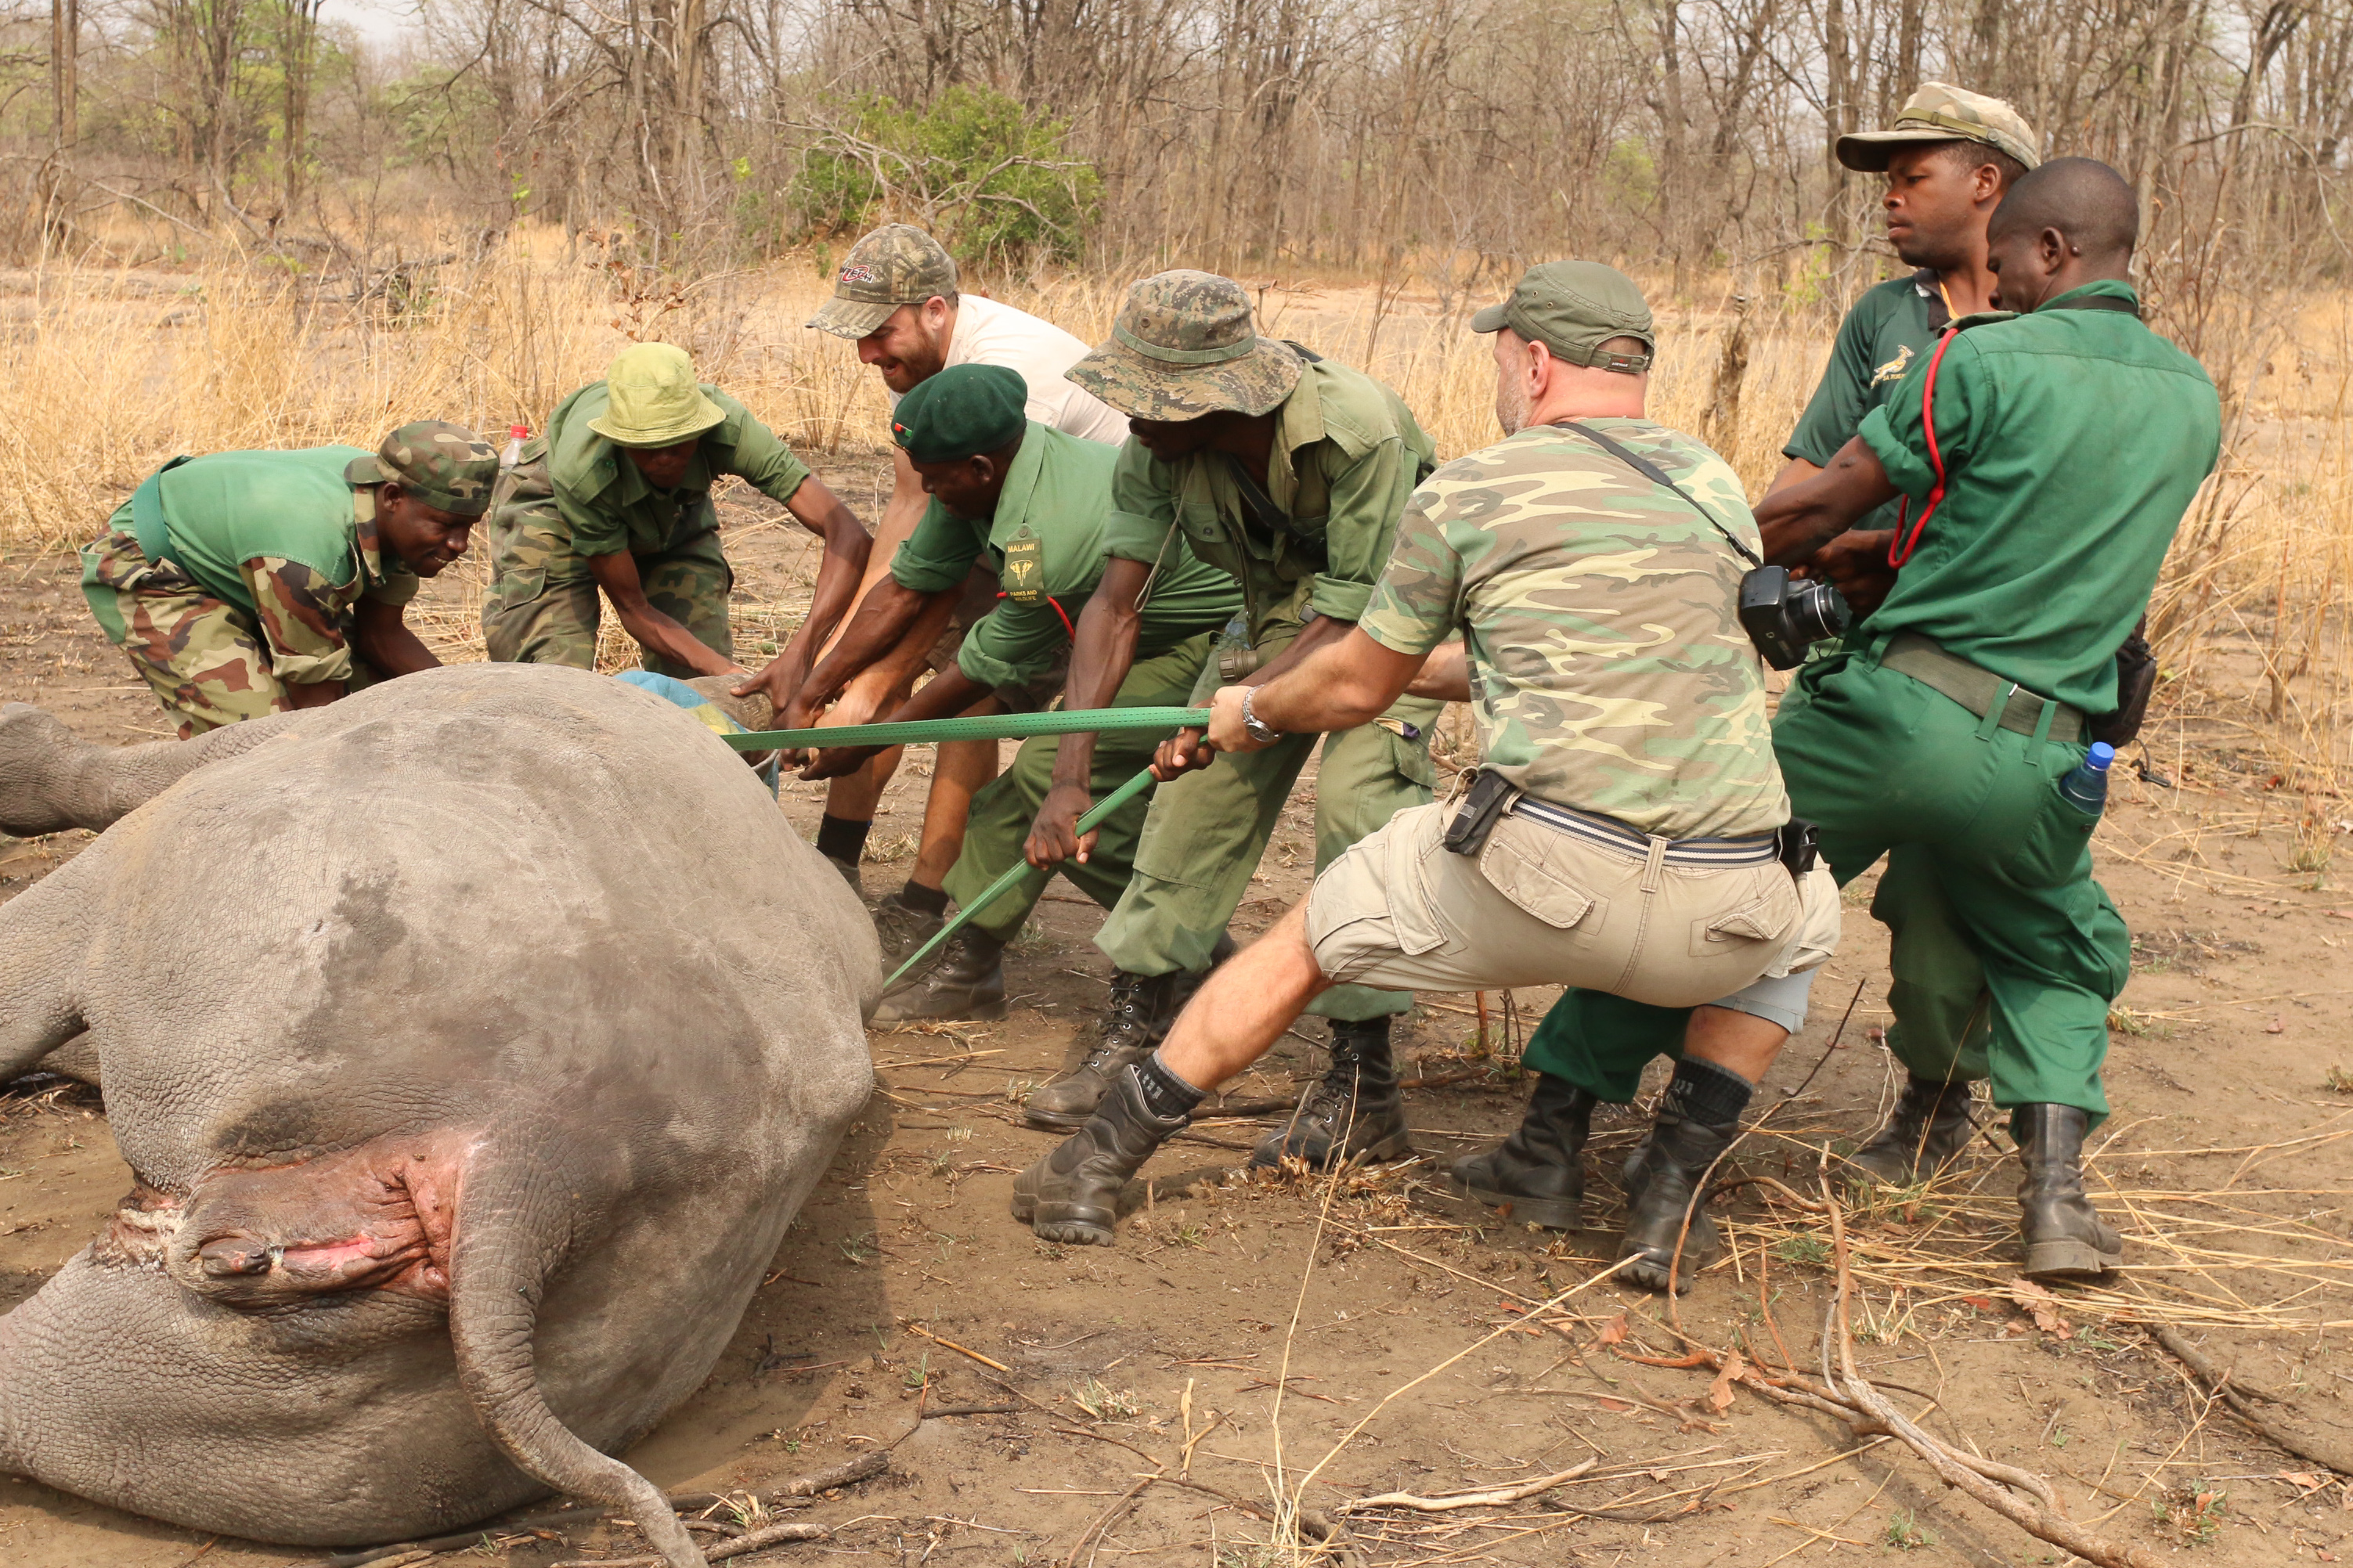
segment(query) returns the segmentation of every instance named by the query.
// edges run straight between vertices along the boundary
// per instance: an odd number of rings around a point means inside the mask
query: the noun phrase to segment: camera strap
[[[1704,517],[1753,568],[1762,567],[1765,563],[1704,507],[1652,462],[1599,432],[1574,421],[1563,421],[1555,426],[1584,436],[1651,481],[1672,491]]]
[[[1899,507],[1896,528],[1888,546],[1887,560],[1891,569],[1900,569],[1909,558],[1932,516],[1947,492],[1947,472],[1941,456],[1933,418],[1933,393],[1943,357],[1958,332],[1949,326],[1942,335],[1925,373],[1922,403],[1922,420],[1927,450],[1936,479],[1918,520],[1906,530],[1905,516],[1911,500],[1907,495]]]

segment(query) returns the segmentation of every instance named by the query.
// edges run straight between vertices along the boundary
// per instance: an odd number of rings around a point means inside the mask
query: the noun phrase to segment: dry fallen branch
[[[2165,1352],[2183,1363],[2210,1394],[2218,1395],[2245,1426],[2284,1450],[2342,1475],[2353,1476],[2353,1448],[2342,1440],[2312,1436],[2307,1432],[2290,1432],[2268,1416],[2251,1408],[2255,1398],[2281,1405],[2288,1402],[2237,1381],[2233,1373],[2216,1367],[2210,1358],[2177,1331],[2163,1324],[2150,1324],[2149,1334]]]
[[[1333,1511],[1344,1514],[1377,1508],[1402,1508],[1423,1512],[1441,1512],[1468,1508],[1502,1506],[1522,1501],[1587,1474],[1597,1467],[1599,1458],[1589,1458],[1567,1470],[1505,1487],[1456,1491],[1427,1498],[1406,1492],[1383,1493],[1343,1502]]]

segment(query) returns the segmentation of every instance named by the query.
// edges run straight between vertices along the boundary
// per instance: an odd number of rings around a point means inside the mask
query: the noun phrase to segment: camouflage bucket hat
[[[640,343],[625,350],[609,365],[607,379],[608,396],[607,413],[587,422],[590,429],[623,447],[657,448],[676,445],[725,421],[726,412],[702,394],[690,356],[681,349],[664,343]]]
[[[959,276],[953,258],[934,237],[914,226],[892,223],[866,235],[854,246],[838,271],[834,295],[805,325],[854,341],[873,332],[902,305],[920,304],[934,297],[955,298]]]
[[[1066,372],[1067,378],[1123,414],[1149,420],[1184,421],[1223,409],[1261,416],[1283,403],[1299,381],[1304,362],[1288,344],[1256,335],[1250,300],[1240,285],[1222,276],[1181,268],[1149,277],[1133,287],[1113,327],[1112,336]]]
[[[497,454],[470,429],[438,419],[406,423],[385,436],[375,455],[355,458],[344,468],[346,481],[356,486],[396,482],[427,506],[453,516],[478,518],[487,510],[499,472]]]
[[[1906,100],[1892,129],[1841,134],[1835,145],[1836,159],[1846,168],[1860,172],[1885,172],[1894,151],[1903,146],[1957,141],[1978,142],[2001,152],[2031,170],[2041,163],[2038,138],[2025,121],[2009,101],[1937,82],[1926,82]]]

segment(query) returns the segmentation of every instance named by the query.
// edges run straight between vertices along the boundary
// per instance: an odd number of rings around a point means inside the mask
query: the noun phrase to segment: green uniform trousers
[[[948,895],[965,906],[1007,869],[1021,862],[1029,832],[1050,789],[1060,736],[1036,736],[1021,743],[1012,765],[974,795],[961,853],[943,883]],[[1147,789],[1098,826],[1096,844],[1086,862],[1062,861],[1057,871],[1106,910],[1114,906],[1129,884],[1138,842],[1153,793]],[[1210,654],[1212,634],[1205,632],[1166,652],[1136,662],[1113,699],[1113,708],[1182,706],[1192,691]],[[1166,733],[1156,730],[1104,732],[1096,738],[1089,790],[1098,801],[1145,767]],[[1017,935],[1050,880],[1036,877],[1017,884],[972,921],[972,928],[1001,942]]]
[[[1909,1005],[1928,996],[1930,1026],[1981,1052],[1997,1106],[2067,1103],[2101,1119],[2107,1109],[2100,1080],[2109,1006],[2128,978],[2129,940],[2123,921],[2091,875],[2091,818],[2059,796],[2056,783],[2082,759],[2084,747],[2032,739],[1989,724],[1946,697],[1858,651],[1809,665],[1780,705],[1774,742],[1796,813],[1820,824],[1822,854],[1842,885],[1887,854],[1899,889],[1873,907],[1919,950],[1960,945],[1975,963],[1915,969],[1894,994]],[[1620,1102],[1633,1099],[1643,1068],[1657,1054],[1679,1055],[1686,1014],[1589,992],[1570,992],[1546,1018],[1525,1053],[1526,1064]],[[1971,1051],[1946,1052],[1955,1077],[1966,1076]],[[1973,966],[1983,975],[1983,1003],[1967,977]]]
[[[1207,971],[1214,947],[1244,896],[1295,783],[1319,737],[1298,733],[1258,752],[1225,755],[1157,790],[1134,854],[1134,877],[1095,939],[1097,945],[1122,971],[1144,975]],[[1402,697],[1373,722],[1324,736],[1315,793],[1317,872],[1400,810],[1430,802],[1435,775],[1427,747],[1442,701]],[[1343,984],[1323,994],[1307,1011],[1351,1022],[1402,1013],[1411,1005],[1411,994]],[[1298,634],[1298,617],[1288,609],[1268,618],[1253,646],[1269,661]],[[1224,681],[1213,657],[1190,698],[1198,706]]]
[[[594,669],[601,614],[599,592],[584,558],[573,551],[570,526],[561,518],[543,458],[512,469],[491,508],[489,531],[494,574],[481,610],[487,653],[491,661],[544,663]],[[733,658],[728,603],[733,579],[716,531],[715,513],[704,502],[704,526],[659,552],[632,555],[649,603],[723,657]],[[640,660],[646,669],[690,679],[701,672],[645,650]]]

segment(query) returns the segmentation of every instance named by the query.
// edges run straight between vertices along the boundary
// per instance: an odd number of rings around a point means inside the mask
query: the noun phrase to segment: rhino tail
[[[672,1568],[701,1568],[706,1560],[658,1489],[631,1467],[594,1448],[564,1425],[545,1402],[534,1373],[533,1339],[539,1306],[550,1269],[562,1254],[567,1218],[549,1198],[549,1188],[563,1184],[548,1171],[516,1171],[477,1165],[462,1184],[450,1268],[449,1321],[459,1380],[482,1426],[520,1469],[559,1492],[623,1510]]]

